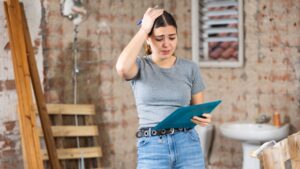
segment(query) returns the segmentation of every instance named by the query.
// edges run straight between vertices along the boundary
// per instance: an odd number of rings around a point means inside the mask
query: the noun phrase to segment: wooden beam
[[[102,151],[101,147],[84,147],[82,148],[75,148],[59,149],[57,150],[58,154],[58,158],[61,160],[70,159],[79,159],[83,157],[84,158],[97,158],[102,156]],[[46,160],[48,159],[47,152],[45,151],[43,151],[43,159]]]
[[[71,115],[95,115],[95,106],[90,104],[47,104],[48,113],[50,114],[54,114]]]
[[[4,3],[5,12],[8,25],[8,30],[11,48],[15,79],[16,83],[16,87],[18,96],[18,112],[20,131],[21,135],[22,149],[25,168],[30,169],[42,169],[43,167],[41,156],[39,137],[35,131],[36,128],[35,115],[33,108],[32,91],[30,83],[30,74],[26,54],[26,50],[23,27],[21,11],[18,0],[5,0]]]
[[[42,128],[43,129],[44,137],[47,149],[49,155],[50,163],[51,167],[55,169],[61,169],[57,155],[55,143],[51,128],[51,125],[48,113],[47,112],[46,103],[41,85],[37,67],[36,65],[36,61],[35,61],[33,48],[28,26],[26,20],[26,18],[23,4],[21,2],[21,12],[24,28],[23,26],[24,32],[25,41],[27,52],[27,61],[29,64],[29,68],[33,90],[35,95],[35,99],[36,101]]]
[[[56,137],[81,137],[94,136],[98,136],[98,130],[97,126],[52,126],[53,136]],[[44,136],[43,132],[42,131],[40,127],[38,130],[38,132],[40,136]]]

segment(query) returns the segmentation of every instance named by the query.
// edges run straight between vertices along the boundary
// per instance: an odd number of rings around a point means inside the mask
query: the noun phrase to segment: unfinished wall
[[[0,33],[1,31],[0,40],[0,169],[19,169],[23,168],[22,154],[21,149],[20,135],[18,123],[17,106],[17,96],[15,84],[11,53],[10,49],[8,33],[7,32],[7,26],[4,12],[3,1],[0,1]],[[37,62],[41,79],[43,79],[42,71],[43,67],[42,60],[41,36],[40,33],[41,5],[39,1],[25,1],[24,5],[26,13],[28,25],[30,26],[30,30],[31,36],[35,50]]]
[[[205,100],[223,99],[223,103],[213,114],[213,119],[216,129],[210,161],[210,166],[214,169],[237,169],[242,167],[242,150],[239,142],[223,137],[218,130],[220,124],[231,121],[253,121],[258,115],[263,114],[271,115],[275,111],[279,111],[291,121],[293,131],[300,129],[300,31],[300,0],[271,0],[267,1],[259,0],[244,0],[245,20],[245,64],[243,68],[231,69],[221,69],[203,68],[202,72],[207,86],[205,93]],[[97,116],[96,120],[100,131],[100,144],[103,148],[104,154],[102,160],[103,168],[112,169],[122,169],[135,168],[136,158],[135,138],[134,134],[137,127],[137,117],[133,97],[128,83],[121,80],[116,74],[114,67],[118,54],[138,29],[134,22],[141,18],[148,5],[159,4],[175,15],[179,28],[179,42],[176,54],[180,57],[192,58],[191,53],[191,0],[156,0],[152,2],[137,0],[85,0],[85,6],[88,11],[88,17],[79,27],[78,39],[79,61],[78,86],[79,93],[77,103],[89,103],[97,105]],[[25,6],[32,37],[37,48],[37,55],[39,70],[44,70],[44,85],[47,103],[73,103],[73,88],[72,79],[73,59],[72,55],[73,27],[72,22],[61,16],[58,1],[43,0],[39,2],[25,2]],[[14,80],[7,34],[0,34],[0,168],[22,168],[21,150],[16,110],[17,98],[15,89]],[[4,14],[0,11],[0,32],[6,32],[6,27],[4,23]]]
[[[117,75],[114,66],[117,58],[121,51],[139,28],[135,22],[142,17],[145,10],[149,7],[157,3],[173,13],[177,16],[179,20],[181,41],[177,53],[189,58],[191,46],[189,36],[190,28],[190,5],[189,1],[139,1],[117,1],[104,0],[100,1],[85,1],[85,7],[88,12],[88,18],[78,26],[78,56],[79,60],[78,87],[79,93],[77,103],[91,103],[96,105],[97,109],[97,123],[99,126],[100,138],[100,144],[103,148],[104,152],[102,162],[104,168],[121,169],[135,168],[136,163],[135,132],[137,128],[137,117],[134,100],[130,88],[129,83],[121,80]],[[73,67],[72,44],[74,36],[73,30],[74,26],[72,22],[66,18],[62,17],[59,10],[59,4],[55,1],[44,1],[44,39],[43,44],[44,52],[45,84],[45,89],[48,102],[55,103],[73,103],[73,93],[72,72]]]
[[[236,69],[202,69],[203,75],[207,85],[206,100],[223,99],[222,105],[214,114],[214,123],[217,128],[210,161],[211,168],[240,168],[242,164],[242,151],[239,143],[221,136],[218,127],[222,123],[230,121],[253,121],[258,115],[263,114],[271,115],[274,111],[278,111],[290,119],[293,130],[299,129],[299,30],[299,5],[298,1],[288,1],[284,2],[272,0],[267,3],[263,1],[250,1],[245,1],[245,67]],[[135,23],[142,15],[146,8],[151,4],[145,1],[103,1],[87,1],[86,6],[89,13],[88,19],[80,25],[79,30],[80,69],[79,82],[80,95],[78,99],[78,103],[92,103],[96,105],[98,114],[97,120],[100,127],[101,137],[101,143],[104,149],[103,165],[107,168],[135,168],[135,140],[133,136],[137,126],[136,112],[129,84],[119,79],[113,67],[119,53],[137,30]],[[46,32],[44,49],[45,63],[46,89],[49,102],[72,102],[72,57],[71,53],[72,33],[73,26],[71,22],[62,18],[58,12],[59,4],[49,1],[45,7]],[[156,1],[152,4],[159,4],[175,15],[179,26],[179,47],[175,54],[181,57],[191,58],[191,4],[189,0],[181,1]]]
[[[224,122],[239,121],[246,121],[253,122],[261,114],[272,115],[273,112],[278,111],[289,120],[292,125],[292,131],[300,130],[300,109],[299,105],[300,99],[300,92],[299,88],[300,80],[299,76],[300,50],[300,0],[289,0],[285,1],[275,0],[266,1],[260,0],[244,0],[245,38],[245,67],[238,69],[204,69],[203,71],[208,88],[206,92],[206,99],[210,99],[221,98],[223,101],[222,105],[213,115],[215,125],[218,126]],[[217,128],[210,161],[212,168],[224,169],[241,168],[242,162],[242,151],[240,143],[222,136]]]

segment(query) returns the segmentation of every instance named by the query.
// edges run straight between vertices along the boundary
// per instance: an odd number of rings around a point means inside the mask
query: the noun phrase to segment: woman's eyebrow
[[[164,37],[166,35],[159,35],[154,37],[161,38],[159,37]],[[176,36],[176,33],[172,34],[167,35],[169,36]]]
[[[165,36],[163,35],[159,35],[154,37],[158,38],[163,38]]]

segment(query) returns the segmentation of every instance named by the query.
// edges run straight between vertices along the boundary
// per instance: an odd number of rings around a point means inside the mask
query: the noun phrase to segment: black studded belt
[[[150,136],[158,136],[170,134],[175,134],[173,133],[184,131],[184,132],[189,130],[192,128],[174,128],[158,130],[154,130],[153,128],[143,128],[139,129],[136,133],[136,137],[138,138]]]

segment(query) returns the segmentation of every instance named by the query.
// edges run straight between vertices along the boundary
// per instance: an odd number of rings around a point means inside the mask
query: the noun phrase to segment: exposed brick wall
[[[100,144],[103,148],[104,154],[102,161],[104,168],[120,169],[135,168],[136,158],[135,138],[134,135],[137,128],[137,117],[134,100],[130,88],[129,83],[122,81],[117,75],[114,67],[116,59],[122,50],[138,29],[135,22],[142,17],[144,12],[150,5],[159,4],[175,14],[179,21],[180,28],[179,31],[182,36],[187,36],[190,31],[190,3],[187,1],[128,1],[105,1],[85,1],[85,7],[88,12],[88,18],[79,25],[78,42],[79,73],[78,76],[78,103],[91,103],[96,105],[97,109],[97,121],[100,131]],[[44,1],[44,8],[45,12],[44,19],[45,23],[44,26],[45,34],[43,43],[44,47],[45,85],[46,96],[48,102],[67,103],[73,103],[73,87],[72,80],[73,58],[72,53],[73,31],[74,27],[71,21],[61,16],[59,9],[59,4],[55,1]],[[178,49],[177,54],[189,57],[191,46],[190,39],[184,38]],[[175,7],[180,6],[180,10]]]
[[[244,0],[245,36],[245,64],[243,68],[229,69],[202,68],[202,72],[207,88],[205,92],[205,100],[223,99],[223,103],[213,114],[213,119],[216,129],[210,161],[210,166],[214,169],[237,169],[242,167],[242,150],[239,142],[223,137],[220,133],[218,128],[221,123],[233,121],[253,121],[260,114],[272,115],[273,111],[278,111],[290,121],[293,131],[300,130],[300,112],[299,108],[300,96],[300,22],[299,18],[300,10],[300,0],[272,0],[268,1],[258,0]],[[135,23],[141,17],[148,6],[160,5],[175,15],[179,28],[179,43],[176,55],[187,58],[191,58],[191,0],[157,0],[153,1],[129,0],[103,0],[99,1],[85,0],[85,6],[88,12],[88,17],[79,27],[78,39],[79,61],[78,88],[78,103],[88,103],[95,104],[97,108],[97,114],[96,121],[99,126],[100,136],[99,140],[104,152],[102,162],[103,168],[114,169],[120,169],[135,168],[136,158],[136,153],[134,133],[137,127],[137,118],[134,100],[128,82],[124,82],[117,76],[114,65],[118,55],[126,44],[138,29]],[[25,3],[26,11],[31,11],[30,29],[35,30],[31,34],[36,45],[39,70],[44,69],[44,84],[47,103],[73,103],[72,71],[73,67],[72,51],[73,31],[73,23],[60,15],[58,1],[42,0],[39,8],[40,2]],[[17,98],[14,88],[13,75],[7,34],[0,34],[0,45],[0,168],[20,168],[12,165],[21,163],[20,146],[19,134],[17,122],[16,103]],[[3,14],[0,12],[0,32],[6,32]],[[3,153],[6,157],[17,156],[17,160],[2,158]],[[43,12],[42,20],[34,11]],[[41,25],[42,31],[39,36],[39,25]]]
[[[3,169],[14,169],[23,168],[23,163],[22,156],[19,155],[21,154],[20,145],[19,130],[17,126],[17,121],[7,121],[3,123],[2,123],[0,128],[2,132],[0,134],[0,168]]]
[[[294,132],[300,129],[300,88],[299,67],[300,59],[300,14],[300,0],[289,0],[285,1],[273,0],[268,1],[258,0],[245,0],[244,5],[245,35],[245,67],[237,69],[202,69],[207,84],[206,99],[211,100],[219,98],[224,101],[217,111],[213,113],[213,120],[217,130],[216,131],[210,161],[210,166],[214,169],[236,169],[241,168],[242,162],[242,150],[241,143],[225,137],[220,134],[219,125],[225,122],[240,121],[254,122],[258,115],[265,114],[270,116],[276,111],[280,112],[282,117],[288,118],[292,126],[290,132]]]

